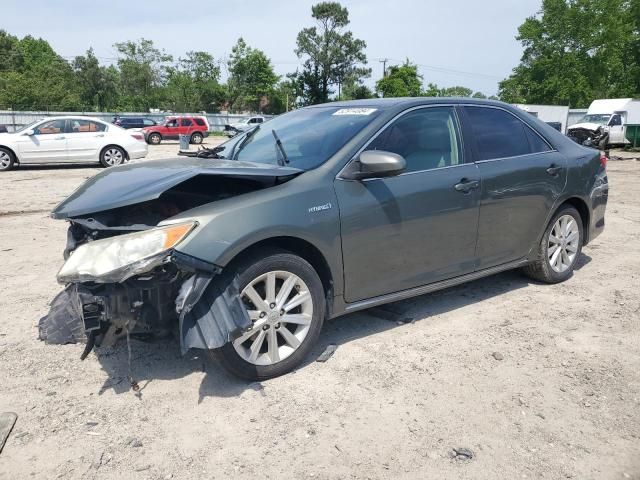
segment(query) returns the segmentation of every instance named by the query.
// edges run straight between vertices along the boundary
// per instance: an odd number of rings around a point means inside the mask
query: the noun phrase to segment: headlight
[[[195,221],[167,226],[90,242],[83,245],[75,250],[60,270],[57,277],[60,283],[91,281],[107,283],[119,282],[139,273],[149,270],[164,261],[164,254],[170,249],[174,247],[188,235],[195,226]]]

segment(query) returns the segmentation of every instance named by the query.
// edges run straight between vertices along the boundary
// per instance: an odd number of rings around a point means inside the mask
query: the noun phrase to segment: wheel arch
[[[227,264],[225,269],[249,255],[253,255],[261,250],[278,249],[285,250],[298,256],[310,263],[321,279],[325,293],[328,299],[332,297],[334,282],[334,277],[328,262],[320,250],[314,245],[308,241],[298,237],[284,236],[265,238],[246,247],[234,255]]]
[[[591,215],[589,209],[586,202],[582,199],[578,197],[570,197],[562,202],[556,209],[554,213],[564,206],[569,205],[573,206],[577,210],[580,215],[582,221],[583,227],[583,245],[587,245],[589,241],[589,236]]]
[[[13,156],[14,162],[19,163],[19,159],[14,149],[12,149],[12,148],[2,144],[0,144],[0,148],[2,148],[9,151]]]

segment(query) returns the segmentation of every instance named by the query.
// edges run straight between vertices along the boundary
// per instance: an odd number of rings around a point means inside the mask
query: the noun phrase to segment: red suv
[[[209,126],[206,117],[196,116],[181,116],[179,117],[166,117],[165,122],[162,124],[146,127],[141,130],[147,143],[154,145],[160,144],[163,139],[170,139],[177,140],[181,134],[190,135],[190,143],[199,145],[208,134]]]

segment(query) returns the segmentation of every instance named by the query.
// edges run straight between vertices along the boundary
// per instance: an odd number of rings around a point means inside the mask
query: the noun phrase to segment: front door
[[[425,107],[408,111],[380,133],[366,149],[390,151],[402,155],[407,163],[407,171],[395,177],[357,181],[336,179],[335,186],[340,212],[346,301],[351,302],[408,289],[474,271],[479,199],[479,177],[476,164],[464,162],[457,117],[453,107]]]
[[[463,108],[463,119],[468,124],[477,165],[482,182],[478,231],[477,253],[480,268],[487,268],[524,258],[536,243],[550,212],[565,186],[567,175],[566,158],[555,150],[534,130],[513,114],[500,108],[477,106],[468,106]]]
[[[44,122],[32,128],[34,135],[21,135],[18,148],[20,152],[21,164],[34,163],[63,162],[67,161],[66,136],[66,119],[57,119]]]
[[[84,119],[76,119],[72,118],[68,120],[69,124],[69,131],[67,134],[67,142],[68,158],[70,162],[81,161],[98,161],[100,150],[105,143],[104,139],[106,128],[106,124]]]
[[[609,130],[609,144],[618,145],[624,144],[626,142],[624,125],[625,123],[625,113],[614,113],[611,118],[608,124]]]

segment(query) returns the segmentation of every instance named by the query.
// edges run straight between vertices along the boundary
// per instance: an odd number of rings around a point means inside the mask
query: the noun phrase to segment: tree
[[[62,110],[78,108],[81,104],[72,69],[68,62],[58,55],[46,41],[29,36],[19,39],[0,29],[0,105],[20,109],[43,109]]]
[[[500,98],[513,103],[559,104],[585,108],[595,98],[628,97],[640,94],[640,8],[638,0],[543,0],[541,11],[535,16],[527,18],[520,28],[517,38],[525,48],[520,63],[509,77],[500,83]]]
[[[417,66],[410,63],[408,58],[403,65],[393,65],[388,68],[386,76],[376,82],[376,91],[384,97],[416,97],[421,95],[422,91],[422,77],[418,72]]]
[[[375,97],[374,93],[367,86],[363,84],[362,79],[353,76],[345,79],[341,89],[341,93],[338,99],[345,100],[367,99]]]
[[[230,108],[237,110],[247,108],[260,112],[267,101],[266,97],[272,92],[279,78],[275,73],[269,59],[261,50],[253,48],[247,45],[243,38],[239,38],[232,51],[228,64],[229,72],[228,87]]]
[[[161,88],[164,84],[167,71],[167,64],[173,60],[172,56],[167,54],[162,50],[155,48],[152,41],[143,38],[136,42],[130,41],[113,44],[119,54],[118,65],[120,72],[120,81],[122,88],[121,108],[125,109],[144,110],[157,106],[162,101],[162,93]]]
[[[299,58],[304,59],[302,72],[298,73],[296,81],[302,86],[304,104],[314,104],[327,102],[334,91],[332,87],[341,85],[346,80],[357,79],[370,76],[370,69],[363,67],[367,62],[365,53],[366,43],[362,40],[353,37],[352,32],[343,30],[349,25],[348,9],[335,2],[323,2],[312,6],[312,16],[316,21],[316,26],[303,29],[297,36],[297,47],[295,52]]]
[[[175,111],[219,111],[219,106],[225,102],[226,90],[219,82],[220,74],[220,65],[210,53],[199,51],[189,51],[185,58],[180,58],[177,64],[167,68],[167,83],[165,93],[166,101],[169,107]]]
[[[83,105],[95,108],[99,111],[116,107],[117,103],[119,74],[117,70],[113,66],[109,67],[101,66],[91,47],[87,52],[85,56],[76,56],[72,64],[75,74],[75,78],[78,86],[80,99]]]

